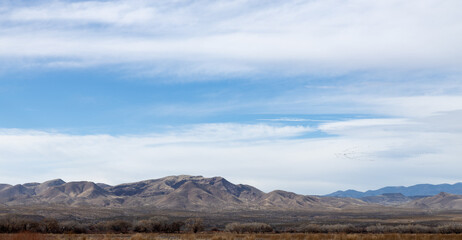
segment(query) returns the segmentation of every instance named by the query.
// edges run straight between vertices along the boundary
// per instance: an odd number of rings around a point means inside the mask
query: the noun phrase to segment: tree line
[[[368,225],[338,224],[302,224],[297,227],[276,228],[266,223],[260,223],[256,222],[248,223],[243,223],[235,222],[229,223],[220,229],[207,227],[201,218],[190,218],[183,221],[173,220],[163,217],[155,217],[148,219],[133,221],[128,221],[120,219],[116,220],[101,221],[93,223],[88,223],[73,221],[68,221],[58,222],[56,219],[48,218],[37,220],[15,217],[0,218],[0,233],[14,233],[25,232],[48,233],[73,233],[77,234],[86,233],[170,233],[191,232],[195,233],[205,231],[223,231],[235,233],[262,233],[281,232],[304,233],[423,233],[458,234],[462,233],[462,224],[452,223],[430,226],[416,224],[400,225],[384,225],[380,224]]]
[[[156,218],[145,220],[136,221],[116,220],[101,221],[94,223],[85,223],[74,221],[67,221],[59,222],[55,219],[47,218],[40,220],[35,220],[16,218],[5,218],[0,220],[0,233],[14,233],[25,232],[48,233],[73,233],[77,234],[84,233],[130,233],[134,232],[147,233],[178,233],[182,231],[193,232],[203,231],[202,219],[188,219],[185,221],[171,221],[167,219],[160,218]]]

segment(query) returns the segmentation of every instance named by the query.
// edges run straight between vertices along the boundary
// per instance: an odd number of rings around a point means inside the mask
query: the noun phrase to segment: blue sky
[[[120,73],[103,67],[102,69],[83,69],[55,70],[43,72],[35,69],[27,72],[6,75],[3,81],[2,108],[5,113],[0,123],[6,128],[25,128],[66,131],[74,133],[100,133],[121,134],[138,133],[178,124],[216,123],[223,122],[256,123],[282,122],[300,124],[316,125],[321,121],[356,118],[364,118],[366,114],[354,110],[346,111],[326,109],[330,105],[322,102],[317,104],[296,103],[286,95],[302,96],[311,99],[319,98],[326,94],[349,92],[342,89],[345,82],[353,81],[347,76],[313,78],[309,76],[292,77],[278,76],[266,76],[262,80],[260,76],[250,76],[250,80],[240,77],[210,81],[195,81],[196,77],[138,77],[120,76]],[[187,80],[183,82],[175,82],[179,80]]]
[[[252,184],[264,190],[283,189],[305,194],[323,194],[350,188],[365,190],[390,185],[454,182],[462,181],[459,177],[462,131],[459,123],[462,119],[462,19],[458,11],[462,6],[459,1],[363,1],[359,0],[293,1],[162,1],[56,1],[1,1],[0,6],[0,165],[0,182],[19,183],[59,178],[66,180],[90,180],[114,184],[180,174],[212,176],[220,175],[236,183]]]

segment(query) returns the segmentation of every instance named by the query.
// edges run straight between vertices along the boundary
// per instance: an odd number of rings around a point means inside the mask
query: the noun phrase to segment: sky
[[[462,2],[457,0],[383,0],[288,0],[282,1],[210,0],[50,1],[2,0],[0,4],[0,183],[16,184],[61,178],[67,181],[84,180],[117,184],[180,174],[224,177],[234,183],[250,184],[267,192],[278,189],[304,194],[320,195],[347,189],[366,190],[389,186],[406,186],[423,183],[439,184],[460,182],[462,165],[462,35]]]

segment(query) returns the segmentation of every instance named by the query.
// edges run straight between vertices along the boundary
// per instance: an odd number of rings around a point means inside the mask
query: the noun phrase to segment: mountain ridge
[[[234,184],[222,177],[216,177],[206,178],[201,176],[179,175],[122,184],[112,186],[107,184],[87,181],[80,181],[66,182],[61,179],[55,179],[40,183],[29,183],[13,185],[5,184],[0,184],[0,206],[14,206],[45,205],[56,204],[68,206],[88,206],[116,208],[131,208],[146,207],[160,209],[205,211],[216,210],[336,210],[369,207],[375,208],[383,206],[432,209],[462,209],[462,196],[446,193],[425,197],[407,196],[401,193],[382,193],[374,196],[350,197],[302,195],[281,190],[276,190],[266,193],[252,186],[243,184]],[[343,192],[359,196],[361,192],[352,190]]]
[[[278,190],[266,193],[252,186],[243,184],[234,184],[222,177],[205,178],[200,176],[179,175],[122,184],[112,186],[107,184],[82,181],[66,182],[60,179],[56,179],[40,183],[31,183],[19,184],[14,186],[5,184],[0,191],[0,204],[9,206],[22,205],[59,204],[73,206],[90,205],[104,207],[150,207],[164,209],[203,210],[212,209],[234,210],[239,209],[310,209],[315,208],[336,209],[361,206],[369,204],[360,200],[354,199],[332,199],[315,196],[309,196]]]

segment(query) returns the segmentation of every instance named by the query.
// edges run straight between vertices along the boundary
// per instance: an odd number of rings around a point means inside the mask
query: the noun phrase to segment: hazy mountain
[[[389,193],[399,193],[405,196],[411,197],[414,196],[432,196],[440,193],[441,192],[446,192],[448,193],[462,195],[462,183],[457,183],[452,185],[450,184],[441,184],[437,185],[425,184],[420,184],[412,186],[406,187],[402,186],[394,187],[387,187],[381,188],[377,190],[371,190],[364,192],[360,192],[355,190],[339,191],[327,195],[325,196],[339,197],[343,197],[360,198],[372,196],[377,196]]]
[[[241,184],[233,184],[221,177],[206,178],[199,176],[190,176],[182,175],[111,186],[106,184],[81,181],[67,183],[60,179],[53,180],[42,183],[30,183],[16,186],[4,185],[0,191],[0,204],[12,205],[45,204],[84,205],[119,207],[134,207],[147,206],[164,209],[209,210],[256,209],[311,209],[315,208],[336,209],[360,206],[367,204],[361,200],[308,196],[278,190],[269,193],[265,193],[254,187]]]

